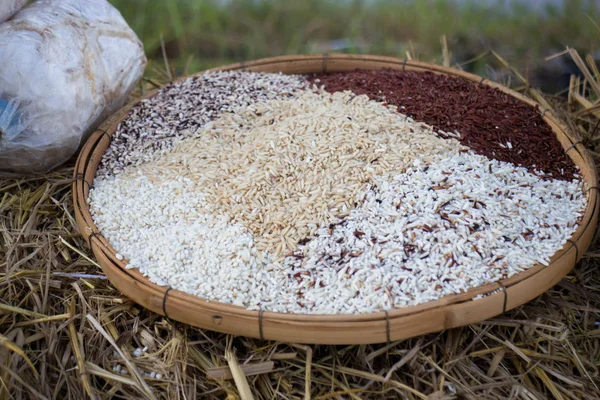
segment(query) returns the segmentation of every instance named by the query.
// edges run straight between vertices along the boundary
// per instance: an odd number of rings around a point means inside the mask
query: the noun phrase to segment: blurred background
[[[175,75],[182,75],[223,64],[276,55],[329,52],[366,53],[404,57],[408,52],[411,57],[425,61],[442,62],[442,35],[445,35],[451,58],[451,64],[498,81],[506,80],[497,58],[486,54],[490,49],[495,51],[523,74],[533,86],[540,87],[548,93],[557,93],[569,86],[569,75],[579,71],[569,57],[547,58],[569,46],[600,60],[600,0],[288,0],[111,0],[142,40],[150,60],[147,76],[157,79],[166,74],[163,52],[168,58]]]

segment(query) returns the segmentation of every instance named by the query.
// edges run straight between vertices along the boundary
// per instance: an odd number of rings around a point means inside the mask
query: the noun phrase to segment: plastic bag
[[[82,142],[99,123],[122,106],[142,75],[146,62],[142,44],[116,9],[104,0],[40,0],[23,9],[10,20],[0,24],[0,128],[0,175],[22,175],[46,172],[71,158]]]
[[[27,0],[0,0],[0,22],[3,22],[7,20],[11,17],[24,6]]]

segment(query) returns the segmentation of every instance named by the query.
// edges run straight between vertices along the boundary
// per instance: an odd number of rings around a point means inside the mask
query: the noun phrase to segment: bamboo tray
[[[458,76],[477,83],[492,86],[536,107],[553,130],[568,155],[579,168],[588,188],[589,201],[581,224],[566,245],[553,256],[549,266],[537,265],[508,279],[469,290],[463,293],[448,296],[423,304],[382,312],[354,315],[314,315],[252,311],[237,306],[211,301],[152,283],[136,269],[126,270],[124,262],[116,259],[116,252],[94,225],[86,199],[100,160],[110,143],[111,136],[135,102],[124,107],[92,134],[81,151],[74,171],[73,195],[75,211],[79,232],[87,240],[104,272],[113,285],[126,296],[146,308],[175,320],[205,329],[263,339],[316,344],[361,344],[387,342],[416,336],[478,322],[495,316],[530,301],[560,281],[573,267],[590,245],[596,228],[598,213],[597,173],[593,161],[582,144],[571,136],[564,124],[537,103],[507,88],[475,75],[436,65],[387,57],[360,55],[323,54],[319,55],[277,57],[226,66],[214,70],[240,70],[291,73],[295,74],[388,68],[422,71]],[[475,296],[484,294],[488,296],[473,300]]]

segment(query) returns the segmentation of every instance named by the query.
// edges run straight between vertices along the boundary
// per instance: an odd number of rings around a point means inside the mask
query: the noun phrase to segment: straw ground
[[[351,346],[305,346],[232,337],[186,326],[140,308],[112,287],[91,256],[88,246],[76,232],[71,201],[72,166],[66,166],[40,179],[0,179],[0,398],[40,398],[55,399],[108,398],[147,399],[243,398],[272,399],[302,398],[325,399],[394,398],[417,399],[581,399],[600,399],[600,275],[596,270],[600,263],[600,246],[595,243],[574,270],[555,287],[535,300],[501,316],[478,324],[390,344]],[[558,98],[543,96],[512,74],[527,94],[554,107],[600,161],[600,73],[584,58],[576,62],[586,71],[587,81],[572,79],[568,103]]]

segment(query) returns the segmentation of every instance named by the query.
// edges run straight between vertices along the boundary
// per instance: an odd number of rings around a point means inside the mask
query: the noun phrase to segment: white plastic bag
[[[7,20],[23,7],[28,0],[0,0],[0,22],[3,22]]]
[[[0,124],[0,173],[6,175],[44,173],[66,161],[77,151],[83,139],[105,118],[122,106],[142,75],[146,62],[142,44],[117,10],[105,0],[39,0],[17,13],[11,20],[0,24]]]

